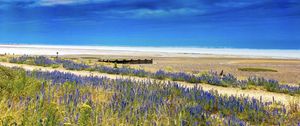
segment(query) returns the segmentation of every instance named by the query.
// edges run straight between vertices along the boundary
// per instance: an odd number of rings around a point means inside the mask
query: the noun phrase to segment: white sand
[[[185,47],[134,47],[100,46],[61,46],[55,45],[57,46],[51,45],[0,45],[0,54],[8,53],[13,54],[21,55],[25,54],[32,55],[56,55],[56,52],[59,52],[60,55],[116,55],[139,56],[156,56],[179,57],[197,57],[214,56],[235,57],[239,57],[268,58],[272,58],[295,59],[300,59],[300,50],[280,50],[274,49],[270,50],[256,49],[241,49],[219,48],[207,48]]]

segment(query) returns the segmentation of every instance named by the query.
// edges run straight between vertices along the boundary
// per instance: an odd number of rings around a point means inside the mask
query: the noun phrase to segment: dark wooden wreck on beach
[[[99,59],[98,62],[105,62],[110,63],[125,64],[153,64],[153,59],[146,59],[140,60],[142,59],[135,59],[137,60],[133,59],[127,60],[128,59],[118,60],[119,59],[111,60],[107,60],[109,59],[105,60]]]

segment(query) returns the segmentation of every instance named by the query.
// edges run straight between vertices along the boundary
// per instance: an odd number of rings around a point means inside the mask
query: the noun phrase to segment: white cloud
[[[113,10],[108,13],[110,13],[115,15],[116,14],[120,16],[122,16],[134,18],[145,18],[149,17],[150,18],[161,17],[178,16],[182,16],[200,14],[204,12],[202,11],[197,9],[187,8],[179,8],[177,9],[158,9],[154,10],[150,9],[143,9],[125,10]],[[104,12],[102,13],[106,13],[108,12]]]
[[[66,4],[72,4],[77,2],[78,1],[70,0],[42,0],[37,2],[38,5],[47,6],[57,5]],[[81,1],[83,0],[78,0]]]
[[[96,2],[106,2],[111,0],[40,0],[36,2],[37,5],[42,6],[47,6],[62,5],[77,4],[91,3]]]
[[[229,2],[228,1],[226,2],[220,2],[215,4],[216,6],[223,7],[231,7],[229,8],[236,7],[240,7],[250,5],[254,3],[252,2],[244,2],[246,1],[242,2],[244,1],[238,2],[231,2],[233,1]]]

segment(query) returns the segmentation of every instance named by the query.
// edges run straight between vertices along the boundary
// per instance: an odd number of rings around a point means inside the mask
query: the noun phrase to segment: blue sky
[[[300,0],[0,0],[0,43],[5,44],[39,44],[78,45],[103,45],[126,46],[188,46],[211,47],[252,48],[300,49]]]

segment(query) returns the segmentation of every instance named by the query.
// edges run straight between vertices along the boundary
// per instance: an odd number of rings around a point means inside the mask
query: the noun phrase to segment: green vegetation
[[[79,57],[82,59],[98,59],[98,57]]]
[[[9,56],[5,54],[6,55],[0,54],[0,62],[8,62],[10,58],[10,56]]]
[[[165,80],[182,81],[192,83],[203,83],[220,86],[227,87],[238,87],[242,89],[261,89],[266,90],[272,92],[287,93],[293,95],[300,94],[300,86],[292,86],[285,84],[280,84],[277,80],[262,78],[264,77],[256,77],[254,76],[250,77],[246,80],[240,80],[236,77],[229,73],[220,75],[218,72],[211,71],[203,74],[197,75],[184,72],[170,72],[163,70],[159,70],[155,72],[149,72],[142,69],[136,69],[128,67],[119,67],[115,62],[113,67],[108,67],[103,65],[97,66],[99,65],[88,65],[84,63],[78,63],[72,60],[58,59],[53,60],[53,59],[42,56],[33,57],[25,55],[20,57],[11,59],[10,62],[13,63],[29,64],[41,66],[50,66],[54,68],[60,67],[62,65],[63,68],[70,70],[79,70],[96,71],[104,73],[113,74],[117,74],[133,76],[154,78],[155,79]],[[254,69],[258,72],[258,67]],[[264,69],[264,71],[269,70],[270,69]],[[251,69],[249,68],[243,68],[246,69]],[[259,68],[260,70],[263,68]],[[250,68],[253,69],[255,68]]]
[[[9,60],[6,58],[0,58],[0,62],[7,62]]]
[[[112,68],[118,68],[118,67],[117,63],[114,63],[114,67]]]
[[[26,77],[26,75],[25,71],[13,71],[9,69],[4,67],[0,67],[0,93],[1,95],[0,100],[2,100],[4,98],[14,98],[20,96],[34,96],[36,92],[41,86],[41,82],[29,77]]]
[[[279,72],[277,70],[266,68],[238,68],[239,71],[243,71],[254,72]]]
[[[39,125],[43,126],[62,125],[82,126],[105,125],[203,125],[207,125],[211,126],[216,125],[238,125],[242,126],[251,125],[297,125],[300,119],[299,106],[296,101],[289,105],[292,109],[287,111],[285,106],[277,102],[264,102],[253,98],[238,96],[223,96],[214,91],[205,91],[200,88],[188,88],[179,86],[177,83],[168,83],[156,81],[155,82],[130,79],[109,79],[101,77],[87,76],[77,76],[73,74],[58,72],[59,71],[47,72],[37,71],[31,72],[16,68],[11,69],[0,66],[0,125],[6,126],[13,125]]]
[[[77,113],[81,115],[78,120],[78,125],[87,126],[85,125],[91,126],[91,108],[87,101],[90,99],[88,99],[84,102],[78,102],[77,106],[71,99],[77,95],[81,94],[84,96],[77,96],[80,97],[86,97],[90,94],[96,94],[97,98],[92,99],[98,102],[92,102],[95,104],[101,104],[108,101],[110,96],[112,95],[111,91],[106,91],[104,92],[102,88],[95,89],[90,86],[84,86],[80,87],[73,82],[67,81],[61,85],[52,85],[53,83],[49,81],[43,79],[39,79],[35,77],[35,72],[32,73],[32,76],[28,76],[27,72],[21,69],[12,69],[0,66],[0,126],[22,125],[23,126],[51,126],[62,125],[75,124],[75,120],[72,120],[69,118],[77,116],[75,114]],[[67,99],[62,99],[69,95],[73,95],[74,96]]]

